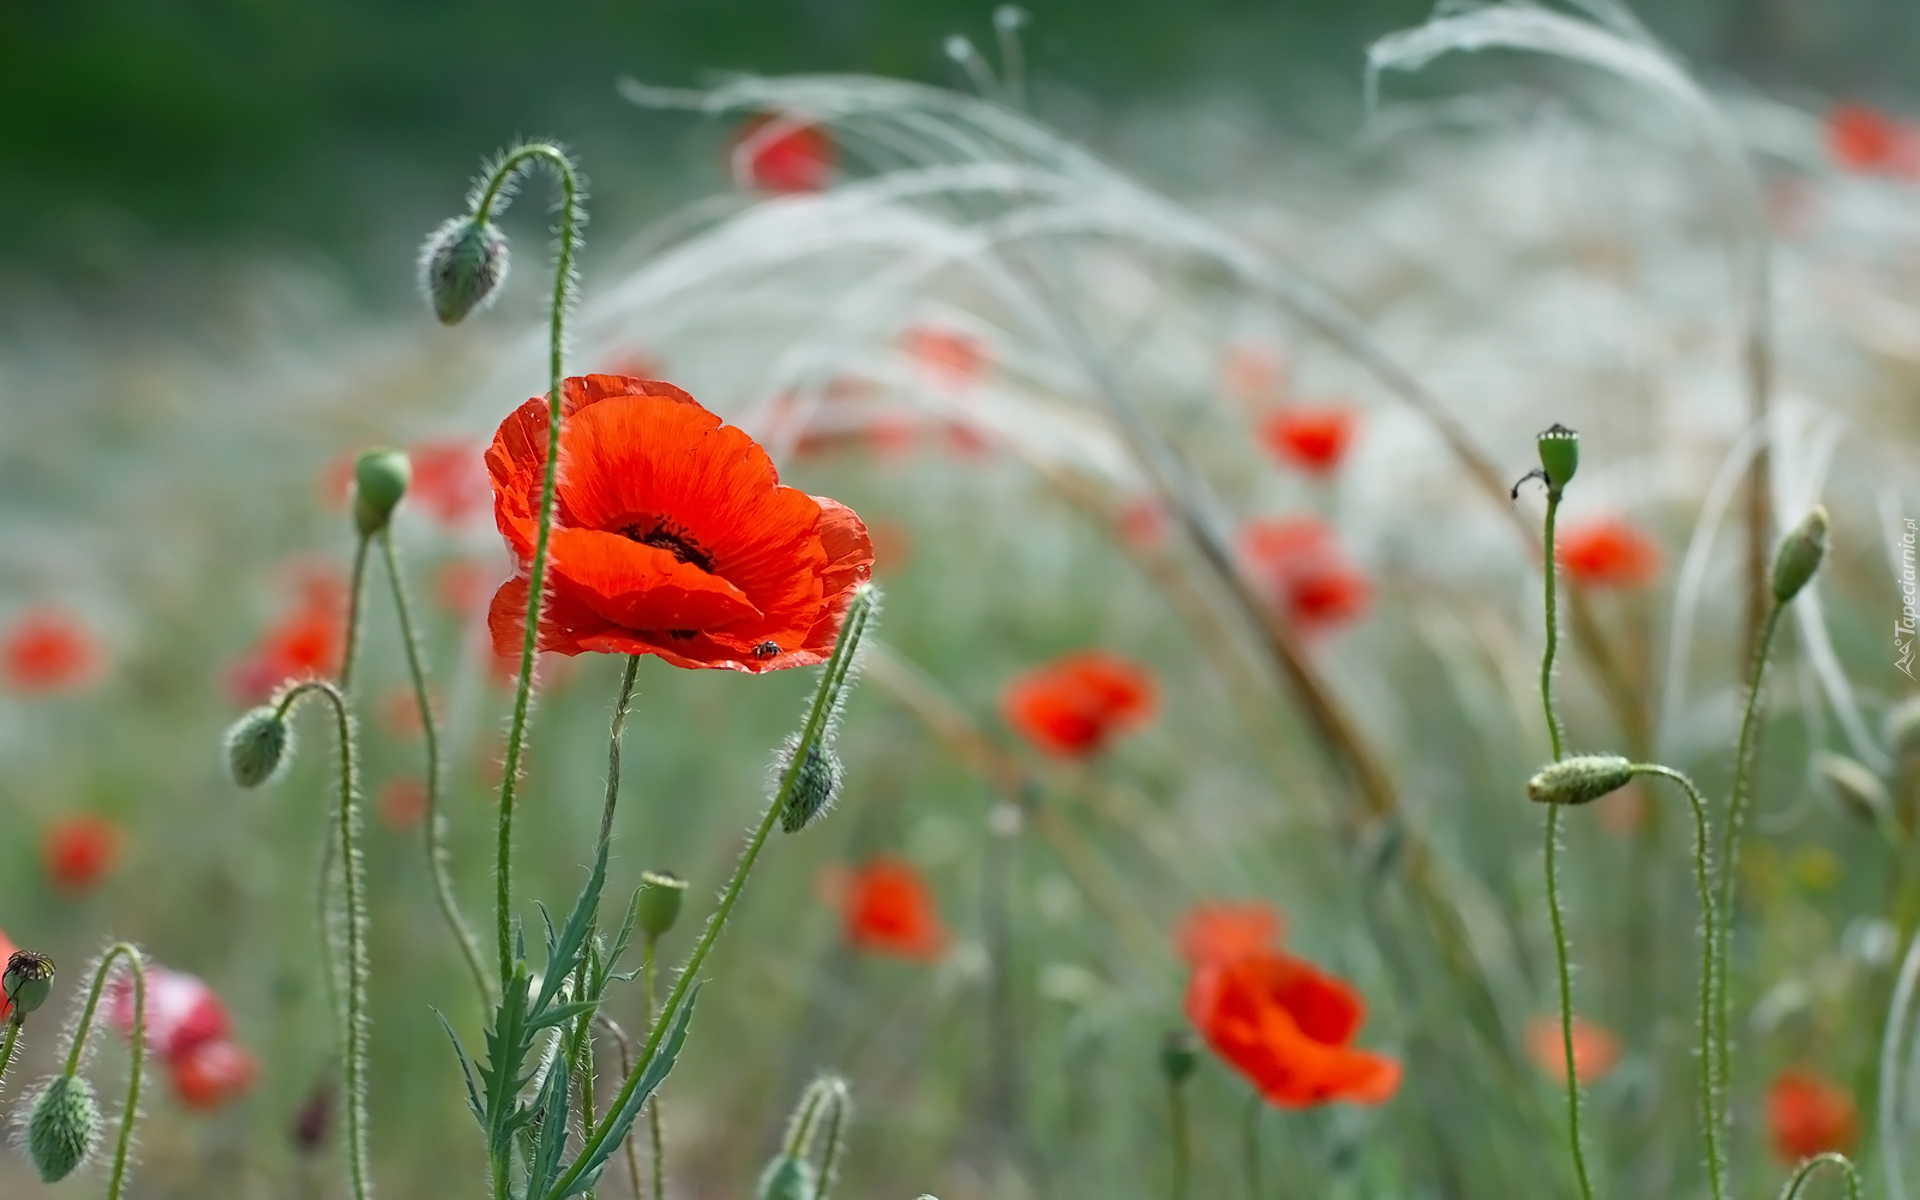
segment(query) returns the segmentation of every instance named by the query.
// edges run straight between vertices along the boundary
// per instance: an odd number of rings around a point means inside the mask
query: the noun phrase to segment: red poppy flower
[[[562,455],[540,645],[565,655],[591,652],[656,655],[676,665],[757,672],[825,662],[852,593],[871,574],[872,548],[866,528],[851,508],[780,485],[774,465],[762,448],[671,384],[615,376],[588,376],[565,380]],[[547,401],[530,399],[503,422],[486,457],[495,493],[496,522],[521,566],[494,597],[489,616],[496,653],[517,655],[521,648],[548,435]]]
[[[118,858],[121,842],[120,832],[116,824],[101,815],[82,814],[60,819],[49,828],[43,841],[43,859],[48,875],[59,888],[71,894],[89,890],[108,873]]]
[[[249,1089],[257,1073],[257,1066],[251,1054],[238,1044],[223,1038],[204,1042],[169,1061],[175,1092],[186,1107],[209,1112],[223,1106]]]
[[[419,780],[411,778],[396,778],[385,785],[378,794],[377,807],[381,820],[387,827],[396,831],[405,831],[418,825],[425,816],[427,797],[424,785]]]
[[[1637,588],[1649,583],[1659,574],[1662,558],[1658,544],[1633,524],[1618,518],[1602,518],[1565,525],[1556,534],[1555,557],[1559,565],[1573,580],[1586,586],[1608,588]]]
[[[4,931],[0,931],[0,969],[19,948],[8,938]],[[4,993],[0,993],[0,1021],[10,1016],[12,1006],[11,1001],[5,998]]]
[[[1212,902],[1200,905],[1189,911],[1176,931],[1175,940],[1181,956],[1195,968],[1266,950],[1278,944],[1284,935],[1284,920],[1274,908],[1260,901],[1242,903]]]
[[[52,693],[77,690],[96,679],[103,659],[95,639],[86,625],[68,612],[45,606],[20,613],[0,638],[0,663],[3,667],[7,686],[21,693]]]
[[[1145,497],[1136,497],[1124,502],[1115,519],[1116,532],[1122,542],[1135,550],[1144,551],[1154,549],[1162,543],[1167,535],[1169,523],[1167,516],[1156,500]]]
[[[1775,1079],[1768,1093],[1768,1119],[1773,1147],[1782,1160],[1792,1164],[1824,1151],[1851,1151],[1857,1136],[1857,1111],[1851,1094],[1806,1070],[1786,1070]]]
[[[831,180],[837,156],[836,146],[825,130],[791,117],[763,114],[746,121],[737,136],[731,153],[732,172],[736,180],[766,192],[781,194],[817,192],[823,190]]]
[[[1314,517],[1259,518],[1244,524],[1238,537],[1240,552],[1256,582],[1297,629],[1316,634],[1359,618],[1370,602],[1372,587],[1367,577],[1344,557],[1332,527]]]
[[[1619,1038],[1604,1026],[1575,1015],[1573,1022],[1573,1055],[1576,1074],[1582,1083],[1591,1084],[1606,1076],[1618,1063],[1622,1050]],[[1525,1029],[1524,1042],[1528,1056],[1539,1069],[1558,1082],[1566,1082],[1566,1055],[1559,1015],[1543,1016],[1531,1020]]]
[[[443,440],[418,444],[408,452],[412,470],[408,496],[446,527],[456,528],[484,509],[489,498],[489,489],[479,447],[460,440]]]
[[[1042,750],[1062,757],[1087,757],[1099,751],[1113,736],[1143,724],[1153,715],[1158,701],[1154,679],[1143,667],[1106,651],[1090,650],[1068,655],[1014,680],[1003,695],[1003,712],[1008,723]]]
[[[204,1044],[226,1039],[231,1025],[226,1008],[214,991],[198,977],[151,963],[146,968],[145,1022],[148,1048],[159,1057],[171,1063]],[[134,1024],[134,998],[131,978],[123,973],[115,977],[108,994],[108,1017],[123,1037],[131,1038]]]
[[[1262,441],[1277,458],[1316,475],[1327,475],[1337,468],[1351,444],[1359,423],[1358,409],[1342,406],[1307,407],[1295,405],[1275,410],[1259,423],[1258,432]]]
[[[909,328],[903,335],[903,345],[918,367],[937,383],[950,387],[973,383],[984,374],[987,364],[986,348],[979,339],[965,332],[932,326],[921,325]]]
[[[1842,166],[1857,171],[1883,170],[1892,163],[1900,146],[1903,132],[1900,123],[1872,106],[1856,103],[1843,103],[1829,110],[1826,122],[1827,143],[1834,160]]]
[[[876,858],[853,870],[844,880],[843,907],[846,939],[855,949],[926,962],[938,959],[949,939],[938,915],[930,889],[915,868],[907,862],[891,858]]]
[[[1333,1101],[1378,1104],[1392,1097],[1402,1077],[1399,1062],[1351,1045],[1365,1016],[1364,1002],[1352,987],[1306,963],[1272,950],[1258,950],[1234,958],[1204,963],[1194,973],[1185,999],[1188,1017],[1214,1051],[1249,1079],[1269,1102],[1282,1107],[1303,1107]]]

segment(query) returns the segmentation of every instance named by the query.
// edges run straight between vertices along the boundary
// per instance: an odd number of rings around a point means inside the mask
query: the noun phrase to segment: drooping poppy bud
[[[1823,505],[1815,505],[1807,515],[1782,541],[1775,562],[1772,583],[1773,595],[1778,603],[1784,604],[1792,600],[1812,578],[1822,562],[1827,546],[1829,527],[1828,515]]]
[[[1537,435],[1537,448],[1549,491],[1557,493],[1575,476],[1579,463],[1579,444],[1577,432],[1560,424],[1556,423]]]
[[[656,939],[665,935],[676,923],[688,885],[687,881],[671,872],[661,871],[645,871],[643,875],[638,910],[638,924],[649,939]]]
[[[84,1077],[67,1073],[51,1080],[33,1103],[27,1125],[27,1152],[43,1182],[51,1184],[64,1179],[88,1160],[98,1146],[101,1116],[92,1088]]]
[[[419,285],[438,319],[445,325],[455,325],[493,300],[508,272],[510,261],[508,243],[503,233],[491,223],[471,214],[447,220],[427,238],[419,255]]]
[[[1631,781],[1634,775],[1633,764],[1623,756],[1602,754],[1574,756],[1545,767],[1528,781],[1526,788],[1529,799],[1536,802],[1563,805],[1578,805],[1588,803],[1619,789]]]
[[[362,536],[370,536],[386,528],[397,505],[406,492],[411,478],[411,462],[404,452],[396,449],[380,447],[363,451],[356,460],[354,514],[356,525]]]
[[[830,807],[839,794],[843,779],[843,770],[837,757],[820,737],[809,744],[797,772],[781,815],[782,831],[793,833],[802,830]]]
[[[1159,1059],[1162,1073],[1171,1085],[1178,1088],[1197,1070],[1198,1056],[1192,1036],[1183,1029],[1168,1032],[1162,1042]]]
[[[49,997],[56,972],[54,960],[50,956],[32,951],[18,950],[10,956],[0,980],[0,989],[16,1017],[23,1017],[41,1007]]]
[[[225,740],[226,758],[231,776],[240,787],[252,789],[274,780],[290,760],[293,735],[292,727],[274,705],[262,705],[246,713],[228,729]]]

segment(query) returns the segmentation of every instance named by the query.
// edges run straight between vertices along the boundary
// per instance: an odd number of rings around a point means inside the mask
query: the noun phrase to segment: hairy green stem
[[[1797,1200],[1803,1186],[1819,1167],[1831,1165],[1842,1173],[1847,1190],[1848,1200],[1860,1200],[1860,1188],[1857,1168],[1844,1154],[1829,1151],[1814,1156],[1804,1161],[1782,1189],[1779,1200]]]
[[[1185,1200],[1190,1160],[1190,1135],[1182,1083],[1169,1080],[1168,1088],[1171,1147],[1171,1179],[1170,1190],[1171,1200]]]
[[[286,691],[277,704],[277,715],[284,719],[298,701],[311,693],[323,696],[333,708],[339,752],[340,791],[335,823],[338,835],[337,850],[342,869],[345,899],[346,980],[341,1008],[343,1089],[350,1193],[354,1200],[368,1200],[372,1193],[367,1145],[367,990],[369,971],[367,947],[368,927],[365,867],[358,848],[361,820],[357,757],[352,714],[342,690],[326,681],[308,680]]]
[[[861,637],[876,600],[872,587],[864,585],[849,604],[833,655],[827,663],[800,736],[795,740],[777,791],[766,808],[693,951],[679,975],[649,1035],[638,1061],[607,1111],[623,1110],[645,1071],[652,1065],[666,1034],[737,903],[755,863],[789,799],[809,749],[824,735],[833,709],[842,694]],[[581,1173],[582,1165],[601,1149],[609,1127],[605,1125],[585,1139],[576,1159],[547,1192],[544,1200],[562,1200]]]
[[[571,293],[573,262],[581,220],[578,178],[571,162],[561,149],[546,143],[530,143],[512,149],[493,167],[473,212],[478,221],[486,221],[508,182],[533,163],[543,163],[558,177],[562,190],[556,271],[550,313],[548,418],[549,432],[534,555],[528,567],[528,602],[517,687],[508,737],[501,789],[496,856],[496,929],[500,979],[509,980],[513,970],[511,869],[513,821],[519,773],[528,717],[552,521],[562,427],[564,324]]]
[[[337,1025],[343,1022],[338,975],[339,966],[335,957],[332,876],[336,843],[335,823],[337,815],[329,812],[327,836],[324,841],[316,891],[316,908],[321,928],[321,961],[329,1016]],[[364,583],[371,536],[359,534],[353,559],[343,652],[336,685],[344,695],[350,690],[364,623]]]
[[[350,690],[362,629],[364,581],[371,538],[362,533],[358,538],[352,565],[345,641],[337,684],[344,693]]]
[[[623,1077],[632,1070],[633,1041],[620,1025],[602,1012],[595,1015],[595,1019],[603,1026],[614,1039],[619,1052],[620,1069]],[[644,1195],[643,1179],[639,1163],[636,1139],[629,1137],[623,1144],[622,1149],[633,1193],[637,1200]],[[649,1015],[651,1019],[651,993],[648,997]],[[652,960],[649,955],[649,969]],[[655,1127],[657,1139],[657,1118]],[[657,1190],[656,1195],[664,1194]]]
[[[665,1200],[665,1172],[660,1099],[657,1094],[648,1101],[648,1120],[654,1195],[657,1200]],[[656,1002],[657,997],[656,938],[649,935],[645,942],[643,960],[643,988],[650,1033],[657,1021]],[[640,1178],[635,1165],[633,1174],[636,1196],[640,1195]],[[631,1072],[623,1060],[623,1075]],[[631,1139],[627,1145],[630,1151],[633,1144]]]
[[[78,1071],[102,991],[117,959],[126,958],[133,977],[134,1001],[128,1088],[107,1189],[107,1200],[120,1200],[124,1185],[134,1126],[137,1120],[146,1051],[146,974],[144,960],[138,949],[129,943],[119,942],[110,947],[99,963],[67,1059],[66,1074],[73,1075]]]
[[[0,1082],[4,1081],[5,1073],[10,1064],[18,1042],[20,1031],[24,1022],[24,1015],[15,1010],[8,1018],[4,1040],[0,1040]]]
[[[1257,1089],[1250,1094],[1243,1110],[1241,1124],[1243,1167],[1250,1200],[1261,1200],[1261,1174],[1259,1132],[1259,1120],[1263,1111],[1263,1097]]]
[[[430,880],[438,907],[475,981],[483,1006],[492,1004],[493,988],[485,969],[477,940],[460,911],[449,874],[445,819],[440,807],[443,773],[437,724],[427,681],[424,654],[412,617],[411,606],[390,525],[380,532],[381,545],[421,724],[425,756],[425,794],[424,839]]]

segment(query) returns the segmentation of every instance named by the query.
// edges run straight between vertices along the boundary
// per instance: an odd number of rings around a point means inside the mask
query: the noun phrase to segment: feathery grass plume
[[[239,787],[253,789],[277,780],[294,758],[295,734],[282,709],[277,704],[267,704],[250,710],[230,726],[224,738],[224,755],[230,776]]]
[[[45,1083],[27,1107],[28,1116],[19,1131],[21,1142],[43,1183],[55,1183],[65,1178],[89,1161],[99,1146],[101,1117],[98,1104],[89,1081],[77,1074],[60,1074]]]

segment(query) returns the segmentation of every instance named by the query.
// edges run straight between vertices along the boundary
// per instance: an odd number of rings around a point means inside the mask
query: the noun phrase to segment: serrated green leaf
[[[554,1005],[536,1017],[530,1019],[528,1025],[529,1031],[537,1031],[553,1027],[583,1014],[590,1014],[598,1010],[599,1001],[576,1001]]]
[[[653,1059],[646,1064],[625,1102],[605,1119],[596,1134],[598,1145],[590,1154],[583,1154],[567,1172],[573,1179],[563,1187],[555,1187],[545,1194],[544,1200],[565,1200],[589,1190],[608,1160],[627,1136],[645,1104],[672,1070],[686,1038],[688,1027],[702,985],[696,984],[688,993],[678,1010],[673,1013],[665,1034]]]
[[[527,1164],[527,1196],[540,1195],[553,1185],[560,1172],[561,1161],[568,1138],[568,1103],[570,1091],[570,1076],[565,1057],[559,1057],[552,1064],[535,1105],[539,1118]]]
[[[480,1097],[472,1065],[459,1038],[442,1012],[435,1008],[431,1009],[442,1025],[450,1040],[463,1075],[469,1108],[484,1131],[486,1125],[486,1115]]]
[[[549,952],[539,997],[533,1011],[542,1012],[557,994],[565,979],[577,967],[594,924],[606,875],[608,844],[603,841],[597,848],[595,860],[588,879],[556,940],[550,937]]]

